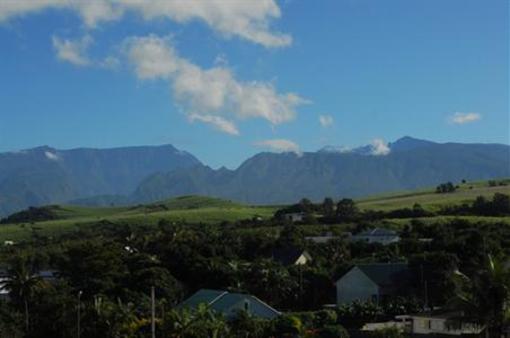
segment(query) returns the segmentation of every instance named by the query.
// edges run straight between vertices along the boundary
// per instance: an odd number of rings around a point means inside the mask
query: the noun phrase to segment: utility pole
[[[156,338],[156,334],[155,315],[155,287],[151,287],[151,326],[152,338]]]
[[[429,308],[428,302],[429,304],[428,295],[428,282],[426,281],[424,282],[425,294],[425,304],[426,308]]]
[[[80,338],[81,332],[80,321],[81,323],[81,297],[83,292],[80,290],[78,293],[78,300],[77,317],[77,337]]]

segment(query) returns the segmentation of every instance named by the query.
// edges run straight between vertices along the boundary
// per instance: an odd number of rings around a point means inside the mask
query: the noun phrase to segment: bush
[[[273,334],[278,337],[292,337],[301,333],[303,326],[301,320],[297,316],[291,315],[282,315],[273,320]]]
[[[349,338],[349,335],[347,331],[343,326],[339,325],[328,325],[321,328],[318,332],[318,336],[322,338]]]
[[[313,324],[315,328],[320,328],[335,324],[337,320],[337,315],[335,311],[331,310],[323,310],[315,312],[313,320]]]
[[[403,338],[404,336],[402,332],[398,328],[394,327],[387,327],[389,328],[380,329],[372,332],[369,336],[371,338]]]

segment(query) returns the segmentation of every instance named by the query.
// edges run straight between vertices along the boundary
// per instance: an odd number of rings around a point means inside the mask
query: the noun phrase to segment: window
[[[250,301],[246,299],[245,298],[244,305],[244,309],[247,313],[249,311],[250,307]]]

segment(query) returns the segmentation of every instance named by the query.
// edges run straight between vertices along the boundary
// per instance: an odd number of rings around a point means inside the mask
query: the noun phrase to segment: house
[[[283,215],[284,220],[285,220],[289,221],[293,223],[298,222],[303,222],[304,219],[306,215],[306,213],[302,212],[296,212],[294,213],[287,213]]]
[[[322,234],[318,236],[306,236],[305,239],[306,240],[310,241],[316,244],[325,244],[331,241],[336,240],[344,239],[347,240],[352,236],[351,233],[347,232],[343,233],[340,235],[335,235],[331,232],[329,231],[327,232]]]
[[[296,265],[305,265],[312,261],[311,255],[305,250],[294,248],[283,248],[279,249],[275,249],[272,254],[272,259],[280,263],[285,266]]]
[[[280,312],[276,310],[253,295],[237,293],[231,293],[227,291],[219,290],[201,289],[177,306],[179,308],[189,308],[194,309],[200,304],[206,304],[213,310],[222,314],[226,319],[233,319],[241,311],[247,311],[250,315],[266,319],[272,319],[280,315]]]
[[[351,237],[352,241],[361,241],[369,243],[379,243],[383,245],[388,245],[394,243],[400,242],[400,236],[394,231],[386,229],[376,228],[369,230],[365,231]]]
[[[7,281],[8,277],[7,270],[5,269],[1,269],[0,267],[0,299],[5,299],[7,298],[9,293],[7,289],[5,289],[5,284]]]
[[[378,303],[384,298],[393,296],[402,291],[401,287],[408,284],[409,276],[409,270],[407,264],[403,263],[374,263],[372,264],[363,264],[355,265],[340,278],[335,282],[337,293],[337,305],[347,304],[357,300],[362,301],[370,301]]]
[[[385,322],[380,322],[366,323],[361,327],[361,331],[370,332],[393,328],[394,329],[398,329],[400,333],[401,332],[407,332],[408,325],[407,322],[403,321],[389,321]]]
[[[411,315],[396,316],[396,319],[404,321],[408,323],[408,332],[417,335],[448,335],[452,336],[471,335],[480,335],[484,329],[484,327],[478,324],[462,321],[462,317],[460,313],[450,312],[430,312]]]

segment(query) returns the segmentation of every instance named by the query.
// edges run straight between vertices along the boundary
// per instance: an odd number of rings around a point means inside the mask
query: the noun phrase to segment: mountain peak
[[[426,140],[418,139],[408,136],[403,136],[405,137],[400,138],[394,142],[389,144],[389,147],[393,152],[406,151],[433,145],[437,143],[430,141]]]

